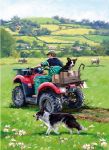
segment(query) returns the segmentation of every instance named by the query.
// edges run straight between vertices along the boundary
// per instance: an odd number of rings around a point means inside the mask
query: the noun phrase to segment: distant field
[[[39,44],[43,43],[34,37],[30,36],[14,36],[16,40],[16,41],[21,40],[30,44],[31,46],[33,42],[33,41],[37,41],[38,45]]]
[[[9,32],[10,34],[14,35],[18,35],[18,32],[14,32],[10,29],[9,28],[5,28],[5,30]]]
[[[71,44],[75,42],[75,41],[79,41],[81,43],[88,43],[90,45],[96,45],[97,43],[93,41],[92,42],[89,38],[89,40],[81,35],[71,36],[66,36],[62,35],[64,36],[40,36],[37,38],[45,42],[50,43],[71,43]]]
[[[97,35],[86,35],[84,36],[90,40],[101,43],[103,40],[108,40],[109,42],[109,36],[105,36]]]
[[[91,29],[79,28],[73,28],[75,29],[70,29],[62,30],[54,32],[53,31],[53,35],[78,35],[89,34],[90,30],[92,33],[94,30],[95,29]]]
[[[80,27],[85,28],[90,28],[90,26],[81,25],[77,24],[62,24],[60,25],[65,26],[75,28],[82,28]]]
[[[54,36],[40,36],[37,38],[45,42],[50,43],[73,43],[70,41],[65,41],[65,40],[60,38],[60,39]]]
[[[40,28],[46,28],[51,31],[54,31],[59,30],[59,26],[57,25],[50,24],[52,25],[48,24],[50,25],[46,24],[44,24],[40,26],[42,27]]]
[[[43,19],[43,17],[39,17],[35,18],[36,17],[29,17],[31,18],[27,17],[29,18],[24,18],[25,20],[29,20],[36,23],[43,24],[51,23],[52,25],[52,23],[59,24],[60,22],[52,18],[48,18],[44,17]]]
[[[57,20],[50,18],[45,18],[39,17],[41,18],[30,17],[32,18],[25,18],[25,20],[31,20],[32,22],[36,22],[40,23],[41,28],[46,28],[51,31],[51,35],[47,35],[37,36],[36,37],[32,36],[19,36],[18,32],[14,32],[12,31],[8,28],[5,29],[12,34],[16,40],[16,41],[21,40],[30,44],[31,45],[33,41],[37,41],[38,44],[42,46],[44,43],[45,41],[48,44],[60,44],[60,46],[64,47],[68,44],[71,44],[75,42],[75,41],[79,41],[80,43],[81,44],[86,43],[90,45],[91,46],[95,46],[100,44],[103,40],[108,40],[109,42],[109,36],[97,35],[92,35],[93,32],[97,30],[90,28],[90,26],[85,26],[77,24],[60,24]],[[109,30],[104,29],[100,29],[96,31],[107,33],[106,34],[109,32]],[[33,33],[35,29],[36,31],[36,28],[33,28]]]

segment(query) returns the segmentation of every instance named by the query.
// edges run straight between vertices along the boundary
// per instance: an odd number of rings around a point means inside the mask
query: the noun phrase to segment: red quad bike
[[[63,83],[65,84],[61,83],[62,84],[51,82],[53,81],[41,83],[38,89],[37,94],[36,96],[35,93],[35,87],[34,78],[37,76],[44,76],[44,68],[33,68],[19,69],[15,69],[13,70],[17,70],[17,74],[14,79],[13,82],[15,85],[15,86],[12,92],[12,98],[14,106],[18,107],[19,108],[26,105],[27,103],[32,104],[39,105],[40,108],[44,107],[47,111],[52,112],[58,112],[62,110],[63,104],[67,104],[70,108],[80,108],[83,104],[84,97],[81,88],[83,87],[84,83],[84,81],[80,79],[80,71],[81,65],[84,69],[84,65],[82,64],[81,64],[77,71],[78,75],[75,80],[70,81],[70,84],[69,82]]]

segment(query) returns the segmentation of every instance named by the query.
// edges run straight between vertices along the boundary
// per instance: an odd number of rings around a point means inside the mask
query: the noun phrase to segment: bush
[[[22,50],[20,53],[20,57],[28,58],[26,57],[35,58],[33,57],[40,58],[45,56],[40,52],[42,51],[32,50]]]

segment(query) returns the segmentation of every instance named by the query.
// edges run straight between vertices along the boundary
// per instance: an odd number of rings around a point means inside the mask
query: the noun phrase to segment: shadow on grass
[[[0,131],[1,136],[0,134],[1,138],[5,138],[7,136],[12,136],[14,134],[11,132],[6,132]]]
[[[85,67],[105,67],[105,65],[88,65]]]
[[[10,107],[5,107],[5,108],[18,109],[26,110],[31,111],[35,111],[35,112],[39,111],[39,110],[38,106],[32,105],[29,104],[20,108],[15,107],[11,102],[9,106]]]
[[[49,133],[51,134],[49,135],[46,135],[46,131],[43,131],[39,132],[30,134],[32,135],[36,136],[34,135],[45,136],[50,136],[50,135],[55,136],[67,135],[72,136],[70,135],[74,136],[72,135],[84,136],[88,136],[89,135],[90,136],[97,137],[97,134],[95,133],[81,132],[78,134],[77,132],[73,132],[73,134],[70,134],[69,131],[65,131],[61,132],[58,134],[57,134],[53,132]]]

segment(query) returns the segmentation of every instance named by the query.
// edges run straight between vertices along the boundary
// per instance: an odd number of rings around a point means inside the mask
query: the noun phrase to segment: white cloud
[[[82,19],[99,20],[97,19],[102,20],[109,21],[109,9],[107,9],[109,0],[107,0],[107,2],[104,6],[103,0],[95,0],[95,2],[99,3],[97,2],[100,1],[99,5],[97,5],[99,7],[95,7],[94,4],[94,0],[89,0],[90,1],[85,0],[80,0],[80,3],[75,0],[4,0],[1,4],[1,11],[0,15],[1,14],[0,18],[5,19],[9,19],[16,15],[17,15],[20,17],[28,17],[32,16],[41,17],[51,17],[57,15],[61,16],[62,17],[66,17],[68,18],[80,20]],[[92,4],[91,6],[90,2],[93,2]],[[84,2],[84,6],[82,2],[83,1]],[[102,4],[103,2],[103,6]]]

